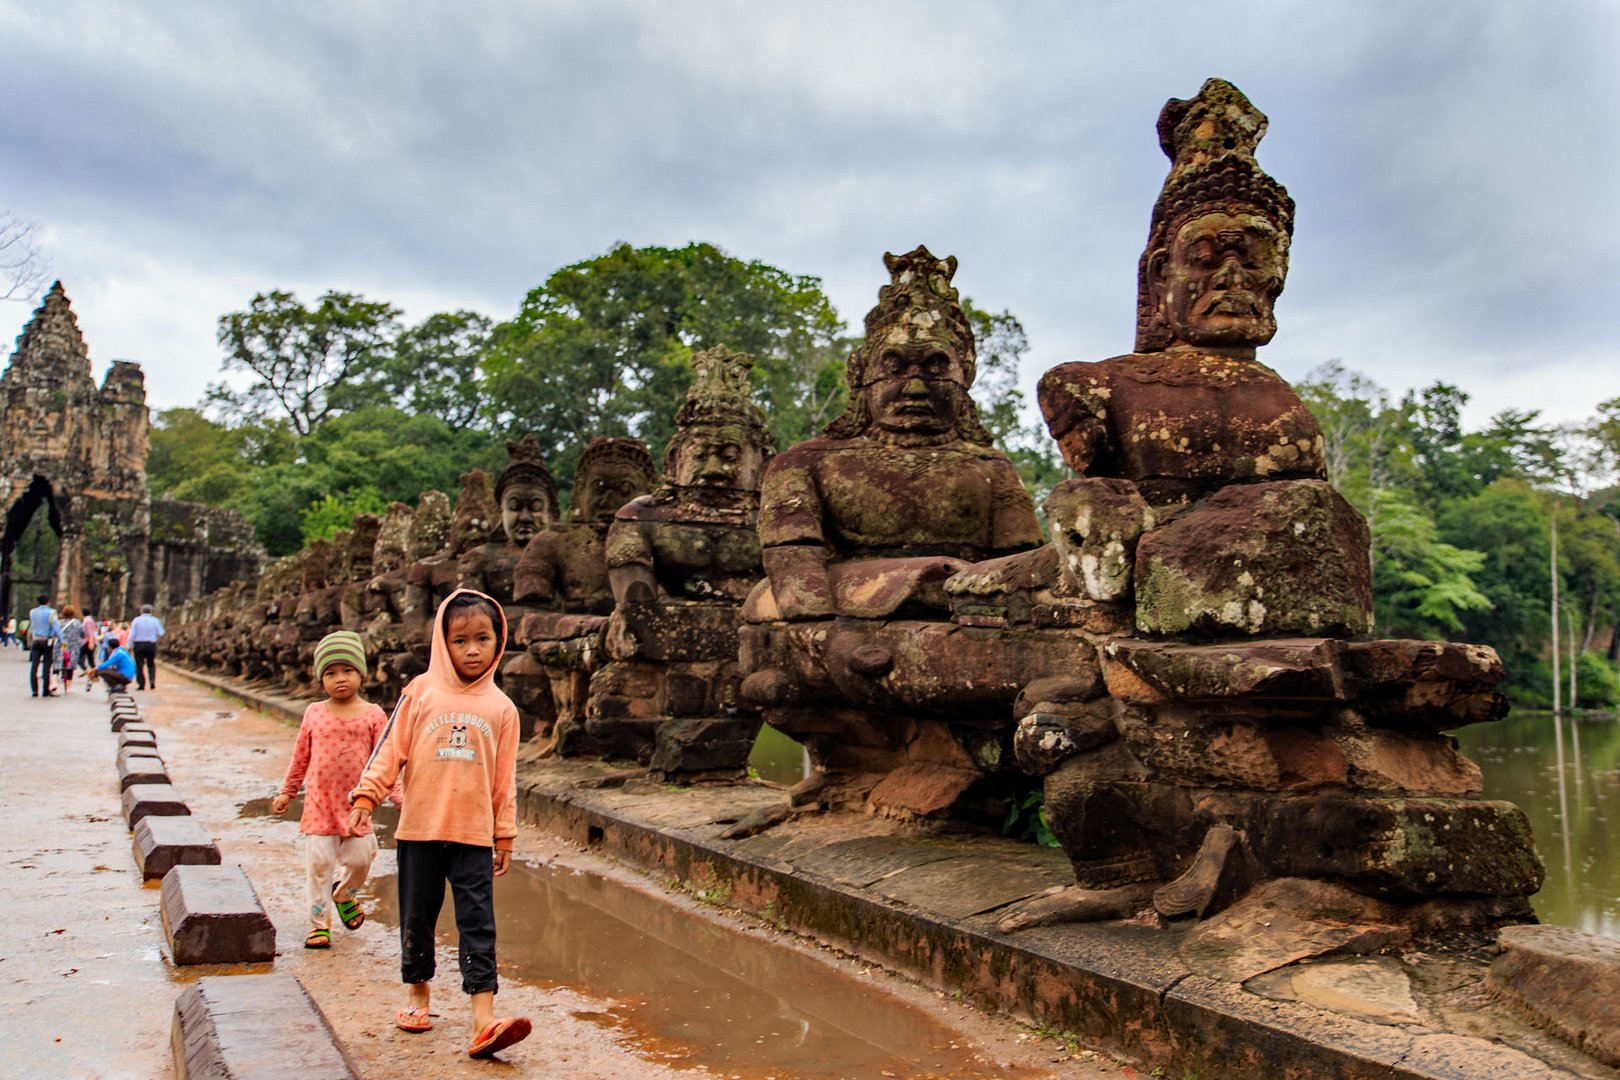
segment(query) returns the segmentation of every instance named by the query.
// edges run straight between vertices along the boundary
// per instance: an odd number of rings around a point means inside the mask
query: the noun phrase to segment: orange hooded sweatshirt
[[[499,617],[494,663],[473,682],[465,682],[456,671],[448,652],[443,623],[444,608],[455,595],[475,592],[459,588],[441,604],[434,617],[428,671],[408,683],[350,799],[353,805],[372,811],[388,793],[403,768],[404,803],[395,835],[399,840],[445,841],[510,850],[516,830],[515,760],[521,731],[516,707],[493,682],[507,639],[505,616]]]

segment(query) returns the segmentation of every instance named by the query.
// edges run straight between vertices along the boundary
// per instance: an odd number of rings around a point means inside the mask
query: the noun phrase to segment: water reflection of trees
[[[1517,712],[1496,725],[1480,725],[1458,732],[1462,747],[1484,770],[1486,796],[1517,802],[1529,816],[1540,852],[1547,865],[1547,882],[1533,901],[1542,921],[1620,938],[1620,858],[1614,821],[1620,814],[1620,715],[1588,714],[1555,719],[1548,713]]]

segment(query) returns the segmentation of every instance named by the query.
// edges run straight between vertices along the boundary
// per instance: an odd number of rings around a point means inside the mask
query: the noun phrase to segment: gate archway
[[[62,527],[61,515],[49,481],[37,474],[18,498],[6,510],[3,533],[0,537],[0,615],[25,616],[39,593],[55,595],[60,559]]]

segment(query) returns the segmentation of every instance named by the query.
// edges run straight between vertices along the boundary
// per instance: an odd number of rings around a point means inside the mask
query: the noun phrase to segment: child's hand
[[[510,868],[511,858],[511,851],[496,848],[493,852],[493,876],[498,877],[507,873]]]
[[[290,804],[290,797],[284,794],[277,794],[273,799],[271,805],[272,813],[278,816],[283,815]]]
[[[347,822],[349,832],[354,835],[361,835],[370,827],[371,811],[356,805],[352,809]]]

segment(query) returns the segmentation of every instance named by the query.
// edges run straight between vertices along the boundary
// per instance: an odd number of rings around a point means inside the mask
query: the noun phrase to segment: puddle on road
[[[576,1016],[624,1031],[644,1054],[675,1066],[701,1066],[750,1080],[774,1077],[819,1080],[858,1076],[985,1079],[1038,1076],[1023,1069],[1007,1070],[955,1044],[961,1036],[927,1012],[857,982],[800,953],[694,917],[660,901],[592,874],[518,863],[495,883],[500,964],[503,975],[615,1002],[611,1011]],[[373,879],[369,890],[380,899],[373,917],[397,929],[396,885],[392,875]],[[441,944],[456,940],[448,896],[438,929]],[[442,964],[437,981],[455,986],[456,973]]]
[[[380,847],[389,848],[393,846],[393,831],[398,821],[398,808],[386,803],[375,809],[372,819]],[[238,818],[259,817],[273,819],[278,818],[271,810],[272,796],[248,800],[238,806]],[[303,796],[299,795],[292,798],[286,811],[280,818],[296,826],[301,817],[303,808]]]

